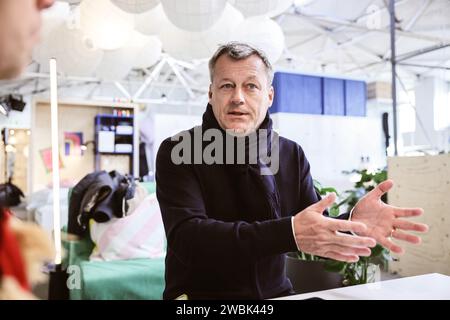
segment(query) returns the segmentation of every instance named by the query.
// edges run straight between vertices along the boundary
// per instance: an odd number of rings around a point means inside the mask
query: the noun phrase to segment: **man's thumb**
[[[329,194],[318,202],[313,205],[313,208],[322,214],[323,212],[324,211],[334,203],[336,199],[336,195],[334,192]]]

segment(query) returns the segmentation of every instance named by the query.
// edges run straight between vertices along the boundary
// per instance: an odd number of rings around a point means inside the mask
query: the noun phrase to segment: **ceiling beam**
[[[436,65],[434,66],[430,65],[426,65],[410,63],[399,63],[399,65],[406,66],[421,68],[432,69],[438,69],[450,71],[450,67],[445,66],[445,64],[443,65]]]
[[[390,30],[388,28],[372,29],[365,26],[356,24],[356,23],[341,19],[331,17],[321,16],[315,16],[307,15],[301,12],[296,11],[293,15],[303,19],[315,22],[331,23],[336,25],[343,26],[354,29],[358,30],[369,31],[386,34],[390,34]],[[423,40],[432,42],[443,43],[450,42],[450,38],[433,36],[422,34],[415,33],[408,31],[396,30],[397,36],[402,36],[410,38]]]
[[[415,24],[425,12],[431,3],[431,0],[425,0],[420,7],[414,15],[407,23],[405,27],[402,29],[405,31],[410,31]],[[385,59],[389,57],[391,51],[389,49],[382,55],[383,59]],[[398,42],[399,38],[396,38],[396,43]]]
[[[442,44],[441,44],[428,47],[424,48],[411,52],[407,53],[397,56],[397,62],[399,62],[407,60],[420,55],[439,50],[445,48],[450,47],[450,42]]]
[[[302,22],[303,23],[311,27],[316,30],[320,33],[324,35],[329,39],[336,45],[338,45],[338,41],[335,39],[335,35],[330,31],[319,25],[318,25],[314,22],[306,20],[301,20]],[[342,51],[356,66],[361,67],[360,63],[345,49],[344,47]]]

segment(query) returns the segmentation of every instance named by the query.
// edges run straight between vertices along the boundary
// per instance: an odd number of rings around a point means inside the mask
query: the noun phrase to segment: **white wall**
[[[449,142],[450,114],[449,87],[448,83],[441,79],[435,78],[425,78],[418,82],[415,91],[417,116],[420,120],[421,124],[416,126],[416,131],[414,135],[416,145],[428,145],[439,151],[444,150],[448,150]]]
[[[273,114],[274,127],[280,135],[292,140],[301,145],[311,166],[311,171],[313,178],[319,181],[325,186],[332,186],[342,191],[353,186],[349,176],[342,174],[342,170],[348,171],[361,168],[361,157],[369,157],[371,168],[383,168],[386,164],[386,158],[384,152],[384,140],[382,132],[381,120],[365,117],[351,117],[282,113]]]
[[[202,119],[201,115],[189,115],[161,113],[154,114],[155,132],[154,155],[154,161],[156,158],[156,154],[162,141],[184,130],[187,130],[202,123]]]

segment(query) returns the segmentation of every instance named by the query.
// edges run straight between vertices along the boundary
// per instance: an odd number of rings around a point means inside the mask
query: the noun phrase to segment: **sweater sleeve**
[[[156,164],[157,196],[160,206],[169,248],[186,266],[202,264],[212,261],[216,264],[221,261],[254,261],[263,257],[296,250],[296,245],[292,235],[291,217],[277,219],[251,223],[242,221],[226,222],[209,218],[205,206],[200,184],[193,170],[193,165],[185,164],[175,165],[171,159],[171,154],[174,143],[167,139],[162,143],[158,152]]]

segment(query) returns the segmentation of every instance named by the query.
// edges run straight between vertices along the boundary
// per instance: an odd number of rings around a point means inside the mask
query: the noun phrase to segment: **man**
[[[9,79],[17,77],[31,61],[31,55],[33,47],[38,43],[41,24],[41,19],[40,12],[44,9],[49,7],[53,4],[54,0],[0,0],[0,79]]]
[[[53,4],[54,0],[0,0],[0,80],[18,77],[31,60],[32,49],[39,39],[41,20],[40,12]],[[27,237],[31,238],[36,237],[42,239],[41,248],[34,244],[38,251],[34,252],[33,258],[37,253],[42,254],[41,249],[45,248],[49,251],[44,255],[52,256],[51,244],[46,242],[42,235],[43,231],[34,226],[30,227],[14,222],[9,211],[3,208],[4,204],[0,202],[0,294],[3,298],[22,299],[34,298],[30,292],[30,279],[25,268],[25,260],[21,253],[20,242],[17,237],[20,232],[26,231],[25,228],[29,228]],[[21,240],[26,239],[23,234]]]
[[[201,128],[194,128],[162,143],[158,153],[156,165],[157,194],[167,235],[166,280],[165,299],[172,299],[184,294],[193,299],[267,299],[292,293],[292,286],[285,273],[285,253],[298,250],[315,255],[348,262],[358,261],[359,256],[370,256],[370,250],[377,242],[396,253],[402,253],[402,248],[392,242],[390,237],[418,244],[421,238],[399,230],[427,231],[427,226],[398,218],[421,215],[423,210],[395,208],[381,202],[380,197],[392,187],[393,181],[383,182],[357,204],[350,217],[344,214],[339,221],[322,214],[335,200],[334,193],[320,200],[314,189],[309,164],[300,146],[282,137],[274,138],[271,119],[267,111],[273,102],[274,92],[272,86],[273,72],[270,63],[262,52],[246,44],[231,43],[219,48],[210,61],[211,84],[209,94],[209,104],[204,114]],[[204,158],[212,148],[207,145],[214,135],[215,147],[223,145],[225,141],[244,140],[245,162],[238,163],[223,160],[236,160],[235,147],[226,145],[224,154],[216,147],[214,163]],[[263,174],[270,164],[264,156],[265,146],[271,157],[270,169],[274,174]],[[252,153],[255,133],[258,141],[256,162]],[[179,148],[186,142],[190,142],[190,148]],[[199,156],[203,157],[201,162],[189,160]],[[210,132],[218,129],[222,136]]]

